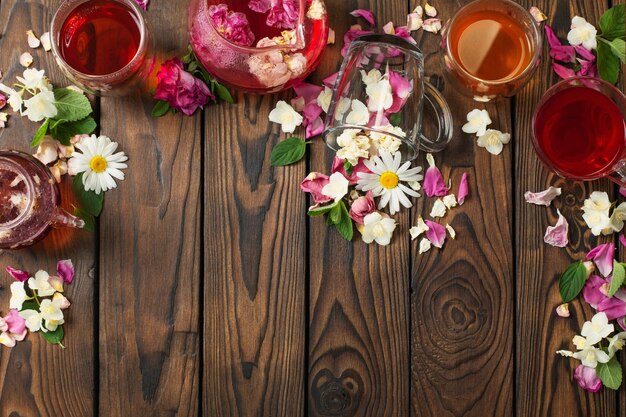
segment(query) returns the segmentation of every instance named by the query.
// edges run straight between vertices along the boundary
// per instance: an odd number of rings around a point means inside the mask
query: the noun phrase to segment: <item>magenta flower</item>
[[[316,172],[312,172],[301,182],[300,187],[303,192],[310,193],[313,199],[316,204],[321,204],[329,202],[333,199],[323,194],[321,189],[329,183],[329,177],[324,174]]]
[[[345,160],[342,159],[335,156],[332,163],[332,173],[339,172],[349,181],[349,185],[356,185],[359,178],[357,173],[371,173],[371,171],[365,166],[364,162],[365,158],[359,158],[357,164],[352,167],[352,170],[350,175],[347,174],[344,167]]]
[[[17,270],[7,265],[6,269],[7,273],[13,278],[17,281],[21,282],[25,282],[29,279],[29,275],[26,271]]]
[[[600,273],[605,277],[609,276],[612,272],[613,268],[614,254],[614,247],[612,243],[608,243],[606,244],[602,244],[597,246],[587,253],[586,259],[593,261],[597,268]]]
[[[584,300],[593,308],[597,310],[598,306],[607,296],[606,289],[608,284],[606,280],[597,275],[591,275],[587,280],[583,288],[582,292]]]
[[[464,202],[469,193],[469,189],[467,177],[467,173],[465,171],[462,175],[459,185],[459,187],[457,195],[457,200],[460,206],[464,203]]]
[[[364,219],[367,215],[376,211],[376,206],[374,201],[372,191],[367,191],[366,195],[358,197],[352,204],[350,210],[349,214],[352,220],[359,224],[364,224]]]
[[[271,0],[271,6],[266,22],[268,26],[287,29],[294,29],[298,23],[299,15],[299,4],[294,0]]]
[[[250,0],[248,4],[249,8],[254,11],[260,13],[264,13],[268,11],[271,7],[271,0]]]
[[[574,374],[574,378],[578,383],[580,387],[590,392],[598,392],[602,386],[602,382],[598,377],[595,369],[590,367],[585,366],[581,364],[576,368]]]
[[[19,315],[18,310],[12,309],[7,316],[0,318],[0,343],[8,347],[15,347],[16,341],[24,340],[26,336],[27,332],[24,319]]]
[[[393,102],[391,106],[387,111],[387,113],[395,113],[401,110],[413,90],[413,84],[403,76],[392,70],[389,70],[389,81],[392,90]]]
[[[425,231],[427,239],[431,242],[434,247],[442,248],[445,241],[446,235],[446,230],[444,226],[438,223],[434,222],[430,220],[424,220],[425,224],[428,226],[428,230]]]
[[[320,134],[323,130],[323,122],[321,115],[323,111],[317,102],[317,98],[324,89],[320,86],[303,82],[294,87],[297,96],[294,100],[305,103],[304,104],[302,111],[304,117],[303,121],[303,125],[306,129],[305,138],[309,138]]]
[[[610,297],[607,294],[611,282],[602,278],[597,275],[592,275],[586,282],[582,292],[584,300],[593,308],[598,312],[604,312],[609,320],[617,319],[622,327],[623,319],[626,315],[626,291],[623,289],[618,290],[614,296]]]
[[[407,26],[401,26],[395,28],[395,36],[397,36],[413,44],[417,44],[416,40],[412,37],[410,31],[409,31]]]
[[[426,158],[429,164],[429,168],[427,170],[424,177],[423,188],[425,193],[428,197],[439,196],[446,196],[449,190],[445,183],[443,176],[441,172],[434,162],[434,159],[431,154],[427,154]]]
[[[75,271],[73,264],[71,260],[60,260],[57,264],[57,275],[62,279],[64,283],[71,284],[73,280]]]
[[[236,44],[244,46],[251,46],[254,42],[255,37],[250,28],[246,15],[240,12],[233,12],[228,10],[228,6],[224,4],[217,5],[211,5],[208,10],[209,17],[219,32],[228,40]]]
[[[568,68],[556,62],[552,62],[552,67],[554,71],[559,77],[563,79],[567,79],[575,76],[575,72],[572,68]]]
[[[362,30],[357,24],[357,27],[350,28],[345,34],[343,40],[344,40],[344,44],[341,50],[341,56],[345,57],[348,49],[352,41],[358,37],[364,35],[368,34],[372,34],[375,32],[371,30]]]
[[[365,19],[371,26],[376,26],[374,13],[369,10],[365,9],[356,9],[349,13],[354,17],[361,17]]]
[[[583,59],[587,61],[594,62],[596,61],[596,57],[594,53],[593,52],[588,50],[581,45],[578,45],[574,47],[574,48],[577,54]]]
[[[332,89],[338,76],[338,72],[336,72],[325,78],[322,82],[323,85]]]
[[[214,96],[210,91],[205,83],[184,70],[182,62],[179,58],[173,58],[163,63],[157,75],[157,85],[154,97],[155,99],[168,102],[172,108],[181,112],[188,116],[192,114],[200,107],[204,106],[210,99],[215,100]]]
[[[150,0],[135,0],[135,1],[143,10],[147,10],[148,5]]]
[[[0,109],[4,108],[7,102],[7,99],[5,95],[1,93],[0,94]]]

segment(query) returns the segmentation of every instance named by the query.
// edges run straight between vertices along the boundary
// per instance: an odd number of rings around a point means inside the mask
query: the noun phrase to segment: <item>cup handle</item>
[[[420,133],[419,149],[423,151],[432,153],[441,151],[446,148],[453,136],[453,121],[451,111],[446,101],[439,91],[430,83],[424,81],[424,106],[428,106],[433,113],[438,124],[438,135],[433,139],[428,138]]]
[[[83,228],[85,224],[84,220],[81,219],[72,215],[62,208],[58,208],[54,214],[51,220],[51,226],[55,228],[65,227],[78,228]]]

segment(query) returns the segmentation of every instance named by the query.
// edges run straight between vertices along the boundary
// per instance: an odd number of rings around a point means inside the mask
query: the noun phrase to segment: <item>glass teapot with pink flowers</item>
[[[287,89],[301,81],[313,71],[319,62],[327,42],[328,32],[327,12],[323,0],[191,0],[188,11],[188,25],[191,46],[197,58],[214,77],[230,87],[248,92],[271,93]]]

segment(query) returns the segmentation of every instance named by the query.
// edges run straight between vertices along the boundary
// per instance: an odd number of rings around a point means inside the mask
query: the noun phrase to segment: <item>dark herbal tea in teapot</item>
[[[130,63],[137,53],[141,40],[140,24],[136,15],[127,5],[111,0],[93,0],[81,4],[71,11],[61,28],[59,39],[59,50],[64,60],[75,70],[88,75],[105,75],[114,73],[120,70]]]

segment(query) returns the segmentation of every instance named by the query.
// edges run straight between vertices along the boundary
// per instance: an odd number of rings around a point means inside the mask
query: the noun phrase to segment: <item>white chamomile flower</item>
[[[430,249],[432,245],[429,239],[425,238],[421,238],[423,239],[420,241],[418,253],[421,254],[426,252]]]
[[[24,52],[26,53],[21,54],[19,58],[19,61],[22,66],[27,68],[28,67],[32,64],[33,60],[33,59],[32,55],[28,52]]]
[[[35,35],[31,29],[26,32],[27,36],[27,40],[29,47],[33,49],[37,48],[41,45],[41,41]]]
[[[29,331],[34,332],[41,330],[45,331],[42,325],[43,319],[41,315],[38,311],[29,309],[25,310],[19,312],[19,315],[25,320],[25,324]]]
[[[382,150],[379,155],[372,158],[372,160],[364,160],[364,164],[372,173],[368,173],[358,172],[357,189],[364,191],[372,190],[374,197],[380,197],[377,208],[381,209],[389,205],[391,216],[400,210],[400,204],[406,208],[412,207],[412,203],[406,196],[420,197],[418,193],[401,183],[404,182],[419,181],[424,177],[420,174],[422,167],[410,168],[411,163],[408,161],[401,165],[401,156],[399,152],[394,155]]]
[[[269,119],[270,121],[281,125],[281,130],[285,133],[293,133],[296,127],[301,125],[303,121],[303,117],[293,109],[294,108],[283,100],[277,102],[276,106],[269,114]]]
[[[360,101],[355,99],[356,100],[352,100],[351,106],[351,110],[346,117],[346,124],[366,126],[369,121],[370,115],[366,105]]]
[[[359,158],[369,158],[370,141],[368,137],[358,134],[362,132],[361,129],[345,129],[337,138],[336,142],[341,149],[338,150],[336,154],[339,158],[346,160],[353,166],[358,164]]]
[[[321,92],[320,93],[316,99],[317,104],[320,106],[325,113],[328,113],[329,108],[332,97],[332,91],[329,87],[325,86],[323,91]]]
[[[378,244],[384,246],[389,244],[396,226],[395,220],[379,212],[374,212],[364,216],[364,225],[358,225],[358,229],[362,235],[363,242],[370,244],[374,241]]]
[[[492,129],[488,129],[485,133],[478,138],[477,142],[478,146],[483,147],[490,153],[494,155],[499,155],[503,149],[503,145],[509,143],[511,138],[511,135],[507,133],[502,133],[501,131]]]
[[[34,277],[29,278],[28,283],[29,288],[37,291],[37,296],[43,297],[52,296],[56,291],[54,287],[50,284],[49,279],[49,274],[45,271],[41,270],[36,273]]]
[[[620,332],[609,338],[608,339],[609,343],[608,348],[608,354],[612,357],[618,350],[622,350],[626,344],[626,332]]]
[[[118,144],[105,136],[98,136],[93,135],[74,146],[81,152],[74,152],[68,163],[68,172],[72,175],[83,173],[83,184],[87,191],[93,190],[97,194],[117,187],[116,183],[114,179],[124,180],[124,174],[121,170],[128,167],[124,162],[128,160],[127,156],[122,152],[114,153],[117,148]]]
[[[412,227],[411,227],[409,231],[411,236],[411,240],[413,240],[420,236],[422,234],[429,230],[429,227],[426,225],[421,216],[419,216],[417,220],[417,225]]]
[[[368,109],[371,111],[376,112],[389,109],[393,103],[393,98],[391,84],[387,78],[384,78],[379,81],[366,86],[366,93],[368,96]]]
[[[349,182],[344,175],[338,172],[334,172],[329,178],[329,183],[322,188],[321,193],[326,196],[332,198],[336,201],[341,200],[348,192]]]
[[[585,49],[590,50],[596,49],[597,45],[596,35],[597,31],[595,27],[583,18],[576,15],[572,20],[570,30],[567,35],[568,42],[573,46],[582,45]]]
[[[431,210],[430,215],[430,216],[435,218],[440,217],[444,217],[448,208],[446,206],[442,199],[438,198],[437,198]]]
[[[467,114],[467,123],[462,127],[462,131],[466,133],[475,134],[478,136],[482,136],[486,132],[488,124],[489,126],[492,122],[487,111],[485,110],[474,109]]]
[[[30,121],[39,122],[47,118],[52,118],[57,115],[58,111],[55,105],[55,101],[54,92],[47,90],[43,90],[31,98],[26,100],[23,102],[25,109],[23,112],[23,116],[27,116]]]
[[[44,70],[38,70],[34,68],[29,68],[23,71],[23,77],[17,76],[16,78],[22,85],[22,86],[28,90],[51,90],[51,86],[46,77]]]
[[[51,50],[51,46],[50,33],[48,32],[44,32],[40,38],[41,43],[45,51],[47,52]]]
[[[599,342],[604,338],[610,335],[614,330],[614,324],[609,324],[607,315],[603,312],[601,312],[594,315],[591,320],[584,323],[580,334],[587,339],[587,345],[593,345]]]
[[[392,154],[398,152],[402,143],[400,137],[404,138],[407,134],[398,126],[387,125],[383,126],[373,126],[370,134],[372,150],[370,151],[371,155],[377,155],[381,149]]]
[[[370,71],[366,72],[365,70],[361,70],[360,72],[362,79],[363,83],[367,86],[371,85],[369,84],[374,84],[378,82],[382,79],[382,75],[380,71],[377,69],[371,69]]]
[[[10,286],[11,295],[10,302],[10,309],[15,309],[20,310],[24,302],[30,298],[26,294],[24,282],[14,281]]]

